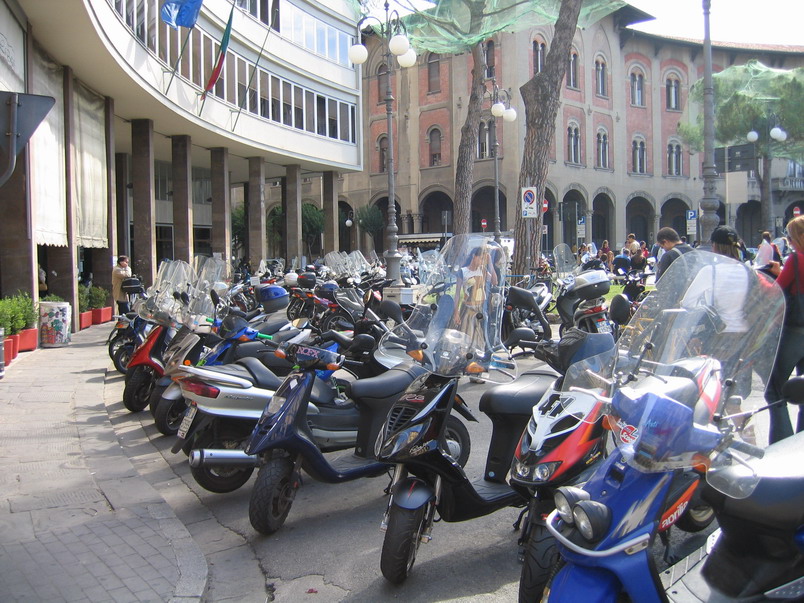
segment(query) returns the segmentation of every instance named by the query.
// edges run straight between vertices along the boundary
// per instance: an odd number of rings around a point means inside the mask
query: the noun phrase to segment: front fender
[[[547,602],[560,603],[571,601],[582,601],[586,603],[614,603],[617,599],[621,588],[617,577],[612,573],[602,568],[581,566],[570,563],[566,563],[557,573],[546,588],[542,600]]]
[[[415,510],[423,507],[435,498],[435,492],[432,486],[419,478],[408,477],[397,483],[393,491],[392,505],[404,509],[411,510]]]

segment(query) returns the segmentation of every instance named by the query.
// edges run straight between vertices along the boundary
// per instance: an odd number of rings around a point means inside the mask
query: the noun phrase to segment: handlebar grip
[[[746,442],[737,440],[733,440],[729,445],[729,447],[746,454],[760,459],[764,457],[765,453],[764,449],[753,445]]]
[[[260,333],[257,333],[256,336],[257,339],[266,340],[273,340],[273,336]]]
[[[206,322],[210,323],[214,323],[215,322],[214,319],[210,318],[205,318]]]

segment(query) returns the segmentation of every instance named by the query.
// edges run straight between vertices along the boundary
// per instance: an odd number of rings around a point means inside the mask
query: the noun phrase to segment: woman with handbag
[[[796,367],[798,375],[804,373],[804,215],[791,219],[787,226],[787,232],[793,250],[782,269],[777,261],[770,262],[769,268],[771,273],[777,276],[777,282],[784,291],[787,304],[784,324],[775,363],[768,387],[766,389],[765,398],[768,403],[780,400],[782,387]],[[794,434],[787,404],[770,409],[770,433],[769,440],[773,443]],[[796,432],[804,431],[804,407],[799,407]]]

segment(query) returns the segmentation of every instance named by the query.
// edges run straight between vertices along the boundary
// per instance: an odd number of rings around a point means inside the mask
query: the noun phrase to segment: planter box
[[[38,328],[23,329],[19,334],[19,352],[30,351],[37,349],[38,337]]]
[[[19,334],[14,334],[6,337],[6,341],[5,346],[11,346],[11,360],[13,360],[17,357],[19,350],[19,341],[20,337]]]
[[[79,329],[82,330],[89,327],[93,325],[92,318],[92,311],[87,311],[79,313]]]
[[[111,321],[112,317],[112,307],[110,306],[92,310],[92,324],[96,325]]]
[[[12,345],[9,339],[4,339],[3,354],[4,365],[7,366],[12,362],[12,351],[13,353]]]

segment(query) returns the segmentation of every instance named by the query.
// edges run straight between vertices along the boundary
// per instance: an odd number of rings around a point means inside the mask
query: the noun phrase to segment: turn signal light
[[[476,362],[471,362],[466,369],[466,373],[473,374],[479,374],[484,372],[484,368]]]
[[[411,350],[406,353],[415,360],[419,362],[423,362],[424,358],[423,350],[419,349],[415,349],[417,350]]]

